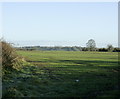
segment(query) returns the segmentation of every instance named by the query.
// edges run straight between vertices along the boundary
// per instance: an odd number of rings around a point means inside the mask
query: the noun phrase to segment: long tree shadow
[[[93,60],[59,60],[60,62],[71,63],[84,65],[89,66],[94,66],[98,67],[99,66],[102,68],[114,68],[118,67],[118,61],[107,61]],[[100,66],[101,65],[102,65],[104,66]]]
[[[91,97],[95,97],[98,95],[103,94],[102,92],[109,90],[116,90],[116,88],[114,87],[118,86],[116,78],[115,78],[117,74],[116,74],[113,72],[109,74],[109,71],[105,72],[107,71],[101,73],[100,71],[87,71],[87,67],[88,69],[90,68],[91,70],[95,68],[99,68],[112,69],[117,67],[118,66],[118,62],[108,61],[88,60],[58,60],[54,62],[67,63],[73,63],[64,65],[68,67],[64,68],[60,70],[59,67],[57,71],[57,67],[52,69],[51,67],[44,67],[36,66],[38,67],[32,66],[25,67],[24,66],[23,71],[19,72],[15,71],[17,72],[7,75],[7,76],[3,83],[4,84],[3,87],[5,91],[2,91],[6,93],[4,96],[10,96],[15,94],[21,96],[32,96],[30,95],[34,96],[34,94],[37,96],[55,96],[56,93],[56,96],[74,96]],[[77,70],[73,71],[73,70],[75,67],[79,69],[81,69],[85,70],[85,72]],[[100,64],[107,65],[112,65],[110,66],[97,66]],[[36,62],[40,62],[42,61],[38,61]],[[35,93],[33,94],[32,94],[33,92]],[[81,68],[84,67],[86,68]],[[68,70],[67,72],[65,71]],[[59,70],[59,73],[56,72],[58,72]],[[43,94],[38,94],[41,93]],[[15,93],[14,91],[15,89]]]
[[[59,60],[62,62],[72,62],[78,64],[91,63],[118,63],[118,60],[117,62],[115,61],[106,61],[94,60],[86,60],[88,61],[84,60]]]
[[[115,86],[112,82],[113,80],[114,82],[114,76],[108,75],[108,76],[104,74],[104,75],[99,74],[99,75],[95,72],[91,72],[89,73],[85,72],[77,73],[77,72],[70,74],[69,75],[70,71],[64,74],[61,73],[60,75],[55,74],[52,72],[57,70],[56,69],[52,71],[49,68],[41,68],[38,70],[39,68],[37,67],[31,66],[33,67],[24,68],[25,72],[20,72],[16,75],[13,73],[12,75],[10,74],[12,82],[9,82],[9,86],[7,82],[6,83],[4,86],[6,91],[6,94],[3,96],[10,96],[16,94],[17,97],[17,95],[24,96],[32,96],[30,95],[35,96],[32,93],[34,92],[37,97],[41,97],[41,96],[45,97],[46,96],[50,97],[51,95],[53,96],[57,95],[55,96],[79,96],[84,98],[87,97],[95,97],[103,92],[107,90],[115,90]],[[90,61],[72,60],[61,60],[61,62],[70,62],[78,64],[82,63],[83,64],[88,64],[92,63]],[[38,75],[33,75],[38,73],[36,72],[42,70],[40,69],[43,69],[44,73],[44,74],[39,73]],[[78,83],[76,80],[76,79],[80,81]],[[38,93],[42,93],[42,95],[40,94]],[[99,61],[98,63],[100,63]],[[15,89],[15,93],[14,91]],[[111,80],[112,78],[112,81]]]

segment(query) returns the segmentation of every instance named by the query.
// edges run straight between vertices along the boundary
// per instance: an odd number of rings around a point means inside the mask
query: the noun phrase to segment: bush
[[[16,53],[14,48],[8,43],[4,41],[0,41],[2,50],[2,68],[5,69],[14,69],[12,68],[17,69],[18,69],[18,68],[20,65],[20,58]]]
[[[120,52],[120,48],[117,48],[117,47],[113,49],[113,52]]]

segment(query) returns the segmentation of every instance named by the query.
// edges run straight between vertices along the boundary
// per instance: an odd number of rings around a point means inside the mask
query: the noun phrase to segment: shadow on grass
[[[86,60],[88,61],[84,60],[60,60],[60,62],[70,62],[78,64],[82,64],[91,63],[98,63],[96,64],[103,63],[117,63],[119,62],[109,61],[104,61],[92,60]]]
[[[33,67],[35,66],[30,67],[30,66],[23,68],[23,71],[19,72],[16,71],[8,75],[7,74],[6,80],[5,78],[3,84],[4,92],[3,90],[4,97],[48,97],[82,97],[85,99],[86,97],[86,99],[90,97],[96,98],[98,96],[104,95],[104,92],[110,90],[117,90],[116,86],[118,86],[117,81],[116,75],[113,71],[109,76],[109,72],[107,76],[105,72],[100,73],[100,71],[97,71],[89,72],[86,70],[85,69],[90,68],[91,70],[99,67],[98,64],[111,65],[109,66],[102,66],[99,68],[112,69],[116,68],[117,64],[117,62],[100,61],[82,60],[60,60],[55,62],[66,63],[82,64],[81,66],[80,64],[78,68],[86,67],[84,68],[85,72],[75,72],[77,71],[72,72],[69,70],[65,68],[62,70],[57,69],[57,67],[53,69],[49,67],[50,68],[46,67],[45,68],[38,66],[40,67]],[[66,65],[69,69],[71,66],[71,71],[73,67],[74,69],[74,65]],[[57,74],[56,70],[57,71],[58,71],[62,74]],[[78,81],[80,82],[76,82],[76,79],[80,80]],[[67,72],[63,71],[65,70],[68,70]],[[42,71],[39,73],[37,72]],[[105,71],[108,72],[110,71]]]
[[[100,65],[100,68],[113,68],[113,69],[117,67],[118,67],[118,61],[105,61],[91,60],[59,60],[59,62],[71,63],[84,65],[87,66],[94,66],[99,67]],[[103,66],[102,67],[102,65],[103,65]]]

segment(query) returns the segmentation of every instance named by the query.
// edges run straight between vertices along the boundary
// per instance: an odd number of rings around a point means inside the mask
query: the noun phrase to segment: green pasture
[[[109,99],[113,99],[118,97],[119,93],[118,88],[118,70],[119,72],[118,63],[118,53],[116,52],[95,52],[65,51],[17,51],[17,53],[23,57],[28,62],[24,62],[21,69],[17,71],[8,72],[4,78],[3,85],[3,96],[6,97],[58,97],[75,97],[92,98],[99,99],[107,97],[109,97]]]

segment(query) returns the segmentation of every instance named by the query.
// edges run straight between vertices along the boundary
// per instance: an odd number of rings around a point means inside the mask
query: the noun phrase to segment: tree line
[[[112,52],[120,52],[120,48],[116,47],[114,47],[110,44],[106,46],[108,47],[104,48],[97,48],[96,45],[95,40],[91,39],[87,41],[89,42],[86,43],[86,47],[76,46],[63,46],[65,47],[59,46],[50,47],[46,46],[47,47],[39,46],[31,46],[17,47],[18,50],[29,50],[30,51],[34,50],[49,51],[94,51],[105,52],[109,52],[107,51]]]
[[[35,50],[48,51],[93,51],[106,52],[120,52],[120,48],[114,47],[116,48],[107,47],[109,48],[96,48],[93,50],[90,49],[86,47],[73,46],[71,47],[67,46],[67,47],[56,46],[52,47],[48,47],[36,46],[27,46],[23,47],[17,47],[16,49],[20,50],[24,50],[31,51]]]

